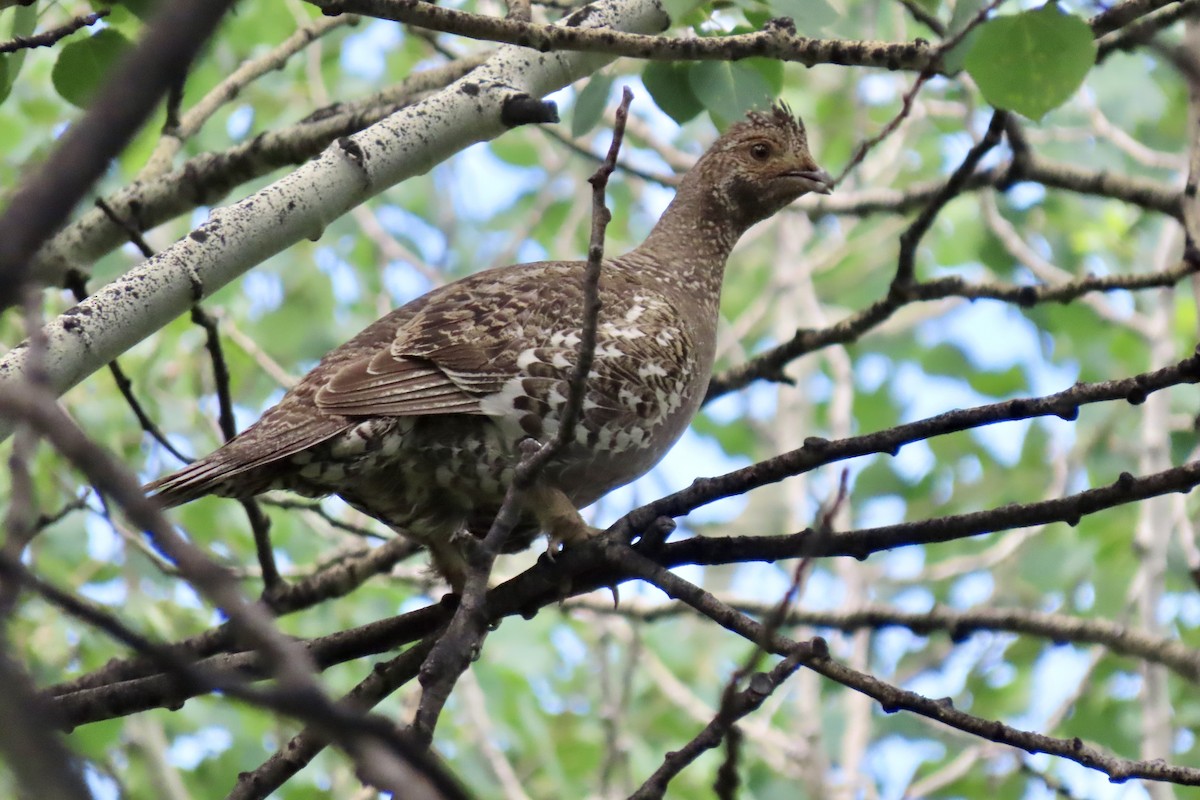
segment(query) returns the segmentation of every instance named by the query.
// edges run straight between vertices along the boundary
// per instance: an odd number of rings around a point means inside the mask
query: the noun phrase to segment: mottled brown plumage
[[[167,507],[210,494],[245,498],[278,487],[313,496],[338,494],[354,507],[428,546],[438,567],[456,584],[462,580],[462,560],[452,538],[458,531],[485,532],[499,507],[526,436],[545,442],[557,432],[580,336],[584,261],[545,261],[489,270],[441,287],[395,310],[328,355],[253,426],[210,455],[148,486]],[[831,180],[813,161],[802,124],[782,105],[766,113],[753,113],[722,135],[681,181],[677,195],[644,243],[626,255],[603,262],[599,288],[602,302],[595,359],[574,441],[544,469],[508,548],[524,548],[540,530],[556,541],[569,541],[587,532],[576,510],[644,473],[660,459],[688,425],[704,396],[714,358],[720,290],[726,258],[742,232],[806,192],[830,192]]]

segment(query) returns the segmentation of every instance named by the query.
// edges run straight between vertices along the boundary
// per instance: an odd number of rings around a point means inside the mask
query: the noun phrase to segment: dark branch
[[[1187,277],[1200,271],[1200,263],[1184,259],[1170,269],[1159,272],[1126,275],[1086,276],[1077,280],[1054,285],[1030,284],[972,283],[958,277],[948,277],[891,289],[885,297],[863,310],[825,328],[798,330],[791,340],[764,352],[742,365],[715,376],[710,383],[705,399],[706,403],[761,379],[777,380],[788,363],[802,356],[828,346],[851,343],[888,320],[900,309],[912,302],[926,302],[958,297],[971,300],[992,299],[1012,303],[1025,308],[1049,302],[1067,303],[1092,292],[1133,291],[1174,286]]]
[[[1186,785],[1200,785],[1200,769],[1171,765],[1161,759],[1137,761],[1120,758],[1086,744],[1079,738],[1061,739],[1015,728],[994,720],[985,719],[955,709],[948,698],[934,699],[895,686],[832,660],[822,639],[799,643],[778,634],[768,638],[763,625],[736,611],[709,593],[639,555],[620,543],[607,540],[602,543],[606,557],[659,588],[671,597],[684,602],[719,625],[751,641],[765,641],[772,652],[791,658],[831,680],[875,699],[886,713],[907,710],[987,740],[1016,747],[1031,753],[1040,752],[1065,758],[1105,773],[1116,783],[1137,777]]]
[[[750,676],[745,689],[727,694],[720,711],[706,727],[682,748],[669,753],[656,771],[630,796],[630,800],[657,800],[663,797],[670,781],[707,750],[717,747],[733,729],[735,723],[759,708],[766,699],[789,677],[801,666],[801,656],[793,655],[781,660],[770,672],[760,672]]]
[[[798,626],[850,632],[900,627],[920,636],[942,633],[958,643],[981,631],[998,631],[1038,637],[1054,643],[1099,644],[1115,654],[1164,665],[1189,682],[1200,683],[1200,653],[1179,640],[1154,635],[1102,618],[1085,618],[1062,613],[1049,613],[1020,608],[976,607],[962,612],[938,606],[927,612],[916,613],[885,605],[871,605],[845,611],[788,609],[777,627]],[[597,602],[588,597],[564,602],[565,608],[584,608],[593,613],[626,617],[649,623],[687,613],[691,607],[677,602],[624,601],[618,609],[605,601]],[[721,598],[728,605],[750,616],[768,621],[778,609],[778,604]],[[759,537],[731,537],[731,541],[744,545],[743,554],[758,551]],[[682,550],[670,550],[663,555],[669,564],[679,560]]]
[[[308,0],[328,15],[351,13],[397,21],[421,28],[483,40],[512,44],[541,51],[566,50],[593,52],[650,60],[736,60],[758,56],[808,65],[825,64],[912,70],[925,70],[936,57],[937,48],[919,39],[912,42],[891,42],[809,38],[796,35],[794,26],[769,23],[761,31],[736,35],[675,38],[601,30],[590,30],[572,24],[560,25],[539,24],[458,11],[419,0]],[[1090,21],[1094,35],[1099,36],[1128,24],[1166,4],[1170,0],[1126,0]]]
[[[51,46],[81,29],[92,25],[109,14],[110,9],[102,9],[89,14],[76,16],[67,23],[31,36],[25,37],[18,36],[11,40],[0,43],[0,54],[15,52],[22,49],[28,49]]]
[[[999,143],[1004,131],[1008,114],[1004,111],[996,110],[982,139],[970,149],[962,162],[939,191],[900,237],[900,250],[896,273],[892,283],[891,291],[901,290],[914,282],[916,249],[920,241],[927,232],[942,209],[965,188],[967,181],[984,156]]]
[[[470,555],[469,569],[460,605],[444,635],[433,649],[420,673],[424,692],[412,726],[418,740],[428,745],[443,707],[459,677],[469,664],[472,655],[482,644],[488,620],[487,601],[487,584],[495,558],[519,518],[522,493],[532,487],[541,469],[574,438],[574,431],[582,410],[587,381],[595,351],[600,304],[598,288],[603,256],[604,233],[611,216],[605,204],[605,191],[608,179],[616,165],[632,93],[626,88],[616,116],[612,141],[606,161],[590,179],[593,189],[593,215],[587,266],[585,270],[580,340],[576,360],[568,381],[569,392],[555,440],[541,446],[522,459],[491,528],[484,539]]]

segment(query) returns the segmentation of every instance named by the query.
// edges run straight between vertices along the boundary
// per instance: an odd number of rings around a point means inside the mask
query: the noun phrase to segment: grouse
[[[522,440],[550,441],[557,433],[581,336],[585,261],[540,261],[484,271],[436,289],[396,309],[330,353],[257,422],[211,454],[145,487],[167,508],[210,494],[243,498],[281,487],[313,498],[333,494],[428,548],[435,567],[456,587],[461,587],[466,562],[457,536],[462,530],[481,537],[488,530],[520,460]],[[578,510],[646,472],[663,457],[693,418],[704,396],[714,362],[720,293],[726,259],[742,233],[807,192],[830,193],[834,181],[811,157],[804,124],[783,104],[731,125],[683,178],[674,199],[640,247],[602,263],[596,349],[573,439],[546,465],[525,497],[520,521],[504,548],[519,551],[544,531],[554,545],[591,535]]]

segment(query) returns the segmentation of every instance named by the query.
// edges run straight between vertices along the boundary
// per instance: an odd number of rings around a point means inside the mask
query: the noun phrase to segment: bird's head
[[[804,125],[784,104],[778,103],[768,112],[750,112],[745,120],[732,125],[713,145],[689,173],[680,189],[710,193],[715,212],[727,215],[727,219],[744,229],[772,215],[802,195],[811,192],[830,194],[833,186],[833,178],[818,166],[810,152]]]

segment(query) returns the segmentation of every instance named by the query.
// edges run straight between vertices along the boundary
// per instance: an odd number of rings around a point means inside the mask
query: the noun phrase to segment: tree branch
[[[146,231],[201,206],[215,204],[236,187],[284,166],[301,164],[320,153],[336,139],[362,131],[432,91],[439,90],[484,63],[486,53],[417,72],[388,89],[354,102],[341,102],[317,110],[300,122],[261,134],[225,151],[195,155],[170,172],[129,185],[102,199],[118,219],[135,221],[140,228]],[[115,224],[101,209],[86,212],[46,242],[33,258],[32,277],[41,284],[56,285],[73,269],[83,273],[94,261],[126,242],[126,227]]]
[[[82,119],[68,129],[50,158],[15,194],[0,217],[0,311],[15,303],[28,276],[30,258],[61,223],[150,114],[167,89],[181,81],[192,60],[232,4],[232,0],[178,0],[161,8],[149,25],[145,37],[113,73],[92,102]]]
[[[574,439],[576,426],[582,412],[588,376],[591,370],[597,339],[597,329],[600,310],[599,283],[603,259],[604,235],[611,215],[604,201],[607,182],[615,168],[633,93],[626,87],[617,114],[607,158],[591,178],[593,211],[588,258],[583,279],[580,339],[575,362],[569,375],[567,400],[554,439],[533,450],[517,465],[513,479],[491,528],[481,543],[470,553],[469,568],[461,602],[450,624],[421,668],[422,696],[412,727],[417,739],[427,745],[431,742],[438,718],[457,680],[469,665],[473,654],[482,646],[489,616],[486,604],[488,581],[495,559],[520,517],[524,493],[533,486],[540,471]]]
[[[786,366],[798,358],[828,346],[852,343],[888,320],[900,309],[913,302],[929,302],[956,297],[969,300],[992,299],[1012,303],[1023,308],[1051,302],[1065,304],[1092,292],[1133,291],[1174,286],[1200,270],[1200,263],[1184,259],[1170,269],[1159,272],[1126,275],[1088,276],[1057,284],[1023,284],[973,283],[954,276],[892,288],[887,295],[865,309],[822,329],[800,329],[789,341],[763,352],[744,364],[714,376],[708,387],[705,403],[762,379],[777,380]]]
[[[498,135],[504,128],[499,111],[509,97],[539,97],[601,67],[606,57],[582,54],[534,55],[521,48],[503,48],[486,64],[434,96],[401,111],[354,136],[339,140],[319,157],[237,204],[213,210],[206,224],[45,326],[48,353],[45,362],[48,385],[59,394],[193,305],[197,280],[205,297],[271,255],[303,238],[317,238],[332,219],[403,179],[425,171],[466,145]],[[665,21],[660,9],[648,0],[603,0],[590,6],[585,24],[659,30]],[[0,359],[0,387],[22,382],[29,354],[20,346]],[[0,419],[0,439],[10,433],[10,421]],[[315,184],[323,187],[319,196],[310,190]]]
[[[875,604],[847,611],[788,609],[782,619],[782,625],[833,629],[846,632],[900,627],[920,636],[942,632],[955,642],[963,641],[979,631],[997,631],[1035,636],[1053,643],[1099,644],[1115,654],[1162,664],[1192,683],[1200,683],[1200,652],[1178,640],[1151,635],[1107,619],[1081,617],[1060,613],[1049,613],[1020,608],[977,607],[962,611],[938,606],[927,612],[909,612],[890,606]],[[649,623],[687,613],[691,607],[679,602],[657,602],[636,598],[624,601],[616,608],[606,600],[587,597],[578,597],[563,603],[565,609],[583,609],[596,614],[626,617]],[[777,604],[749,601],[734,597],[719,597],[721,601],[741,612],[764,620],[779,609]]]
[[[778,634],[770,635],[763,625],[729,607],[710,594],[617,542],[604,540],[604,555],[631,573],[651,583],[673,598],[681,600],[721,626],[753,642],[765,642],[766,648],[780,655],[797,660],[803,665],[834,681],[877,700],[885,713],[907,710],[981,738],[1019,748],[1031,753],[1039,752],[1062,757],[1105,773],[1114,783],[1137,778],[1200,786],[1200,769],[1167,764],[1160,759],[1138,761],[1120,758],[1088,745],[1078,738],[1062,739],[1012,727],[995,720],[984,719],[955,709],[949,698],[935,700],[895,686],[832,660],[822,639],[801,644]]]
[[[0,42],[0,54],[11,53],[19,50],[53,46],[63,39],[83,28],[91,26],[110,13],[110,9],[102,9],[89,14],[76,16],[66,23],[38,34],[26,37],[19,36],[4,42]]]

